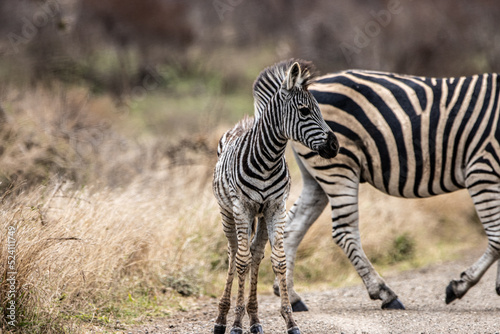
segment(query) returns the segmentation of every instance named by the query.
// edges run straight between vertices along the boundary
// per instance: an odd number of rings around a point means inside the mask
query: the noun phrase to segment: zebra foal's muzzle
[[[338,154],[339,148],[339,144],[337,139],[334,133],[330,131],[327,136],[326,142],[320,145],[319,145],[317,150],[319,154],[322,158],[329,159],[334,157]]]

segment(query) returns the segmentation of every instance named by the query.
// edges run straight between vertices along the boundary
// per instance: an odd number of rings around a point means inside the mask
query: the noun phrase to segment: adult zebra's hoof
[[[226,325],[221,325],[215,324],[214,329],[214,334],[224,334],[226,329]]]
[[[289,329],[288,329],[287,333],[290,334],[299,334],[301,333],[298,327],[294,327]]]
[[[499,296],[500,294],[500,285],[497,285],[496,288],[496,292]]]
[[[293,313],[294,312],[303,312],[308,311],[308,309],[306,305],[300,300],[291,305]]]
[[[275,296],[279,297],[280,295],[279,286],[276,282],[273,286],[273,291]]]
[[[259,324],[255,324],[250,327],[250,333],[255,334],[253,333],[258,334],[262,334],[264,333],[263,330],[262,326]]]
[[[406,310],[405,309],[405,308],[401,301],[400,301],[398,297],[390,302],[382,305],[382,309]]]
[[[238,327],[235,327],[231,329],[230,334],[243,334],[243,330],[242,329]]]
[[[446,304],[450,304],[452,302],[456,299],[458,298],[458,297],[453,289],[452,285],[453,281],[447,286],[446,291],[446,298],[445,300]]]

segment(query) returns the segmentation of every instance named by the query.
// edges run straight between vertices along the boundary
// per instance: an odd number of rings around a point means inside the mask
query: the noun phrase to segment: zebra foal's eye
[[[311,112],[309,108],[304,106],[300,106],[302,107],[299,107],[299,112],[300,112],[302,116],[306,116],[310,114]]]

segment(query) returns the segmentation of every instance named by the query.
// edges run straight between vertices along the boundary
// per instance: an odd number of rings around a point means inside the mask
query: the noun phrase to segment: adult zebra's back
[[[427,197],[467,188],[472,198],[487,235],[489,243],[486,251],[477,262],[449,284],[446,290],[446,303],[462,297],[500,256],[500,176],[499,75],[487,74],[456,78],[427,78],[376,72],[353,70],[321,77],[309,87],[320,106],[324,118],[338,137],[341,147],[338,157],[331,160],[318,160],[315,153],[298,144],[293,145],[304,182],[302,194],[290,211],[287,221],[285,247],[287,254],[290,299],[295,311],[307,309],[293,289],[293,272],[296,250],[305,233],[329,201],[332,210],[333,238],[346,254],[362,279],[372,299],[382,299],[382,308],[405,308],[394,292],[388,287],[372,266],[361,248],[358,226],[358,186],[360,182],[368,182],[378,189],[390,195],[402,197]],[[495,289],[500,295],[500,267]]]

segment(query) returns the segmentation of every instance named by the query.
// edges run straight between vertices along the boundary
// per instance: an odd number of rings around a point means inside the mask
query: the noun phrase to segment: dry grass
[[[16,228],[17,313],[18,329],[30,333],[60,332],[84,322],[111,325],[117,319],[139,321],[144,319],[140,314],[167,314],[182,304],[177,299],[179,295],[199,295],[210,280],[205,277],[206,266],[216,265],[219,255],[218,244],[217,214],[211,192],[210,181],[215,152],[209,152],[207,146],[217,146],[198,136],[173,144],[158,138],[125,137],[120,128],[131,129],[131,124],[120,125],[122,113],[106,98],[95,98],[80,90],[63,90],[53,95],[40,87],[27,94],[8,91],[3,99],[8,121],[1,124],[0,134],[3,138],[1,156],[2,194],[0,208],[0,237],[5,245],[9,226]],[[7,302],[7,248],[2,246],[0,269],[4,277],[1,288],[3,307]],[[2,316],[3,328],[10,329],[6,318]],[[202,250],[205,257],[197,256]]]
[[[218,210],[211,190],[211,175],[215,161],[216,142],[225,127],[210,134],[199,134],[176,142],[153,136],[140,137],[125,115],[109,98],[91,96],[84,90],[52,87],[50,91],[39,87],[23,93],[13,90],[4,92],[3,103],[8,121],[0,126],[2,145],[0,156],[1,175],[0,220],[0,241],[5,246],[9,226],[16,226],[17,315],[19,332],[35,333],[83,332],[92,326],[103,326],[111,330],[122,327],[121,323],[141,322],[151,317],[168,315],[176,310],[189,308],[189,296],[219,296],[227,267],[226,242],[220,226]],[[413,267],[456,256],[459,251],[477,246],[481,241],[481,234],[466,192],[426,200],[403,200],[385,196],[364,185],[361,192],[361,230],[365,251],[383,273]],[[356,274],[329,236],[331,230],[329,213],[327,209],[309,232],[300,247],[296,273],[296,285],[299,290],[312,284],[315,288],[358,282]],[[0,248],[1,300],[4,312],[7,301],[7,247]],[[271,293],[272,273],[268,255],[262,264],[260,293]],[[294,178],[289,207],[300,192],[300,177],[292,159],[288,159]],[[2,328],[11,331],[6,318],[2,317]]]
[[[17,275],[19,291],[19,315],[25,324],[30,323],[30,332],[39,326],[51,326],[64,316],[79,316],[85,320],[107,323],[119,319],[119,312],[105,310],[128,296],[132,300],[143,293],[153,300],[161,297],[168,300],[176,290],[185,295],[199,294],[203,285],[203,274],[207,259],[198,256],[200,250],[218,253],[214,248],[218,236],[217,229],[216,211],[208,187],[204,186],[192,193],[185,190],[185,184],[169,184],[160,178],[157,186],[152,185],[145,187],[143,182],[133,182],[125,189],[94,189],[90,186],[75,191],[70,183],[58,183],[38,187],[5,202],[0,212],[1,230],[7,232],[9,225],[17,228]],[[181,173],[176,172],[168,175],[179,180]],[[1,257],[6,260],[6,247],[2,247]],[[193,170],[188,172],[199,175],[207,171]],[[6,233],[2,233],[2,245],[6,245],[5,240]],[[2,273],[8,271],[3,260]],[[168,312],[168,302],[164,309]]]

